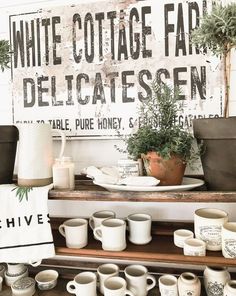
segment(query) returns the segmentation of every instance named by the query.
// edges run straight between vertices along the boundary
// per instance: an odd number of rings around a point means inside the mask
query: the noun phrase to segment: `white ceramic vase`
[[[226,283],[230,280],[230,275],[226,267],[206,267],[203,274],[204,278],[204,284],[207,295],[208,296],[223,296],[224,287]]]
[[[188,295],[195,296],[200,296],[201,294],[201,283],[199,279],[194,273],[188,272],[183,272],[178,279],[178,286],[179,296],[190,296]]]
[[[224,294],[222,295],[227,296],[236,296],[236,280],[231,280],[227,282],[224,288]]]
[[[179,296],[187,296],[191,295],[192,296],[200,296],[201,292],[201,285],[200,281],[196,275],[192,273],[188,272],[183,272],[178,279],[178,288]]]

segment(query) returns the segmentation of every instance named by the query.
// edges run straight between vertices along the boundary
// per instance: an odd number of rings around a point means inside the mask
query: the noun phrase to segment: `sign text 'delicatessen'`
[[[180,115],[176,120],[185,125],[191,125],[191,118],[205,116],[220,116],[222,112],[221,83],[221,73],[218,60],[200,53],[189,41],[191,31],[199,24],[199,18],[206,8],[206,1],[131,1],[109,1],[50,8],[26,14],[10,16],[11,42],[14,52],[12,65],[13,71],[13,98],[14,122],[50,122],[53,128],[61,128],[66,130],[68,135],[91,137],[116,135],[118,130],[123,133],[130,133],[137,118],[137,105],[152,94],[151,83],[156,74],[161,81],[169,79],[177,86],[181,87],[183,94],[182,98],[185,106],[185,113]]]

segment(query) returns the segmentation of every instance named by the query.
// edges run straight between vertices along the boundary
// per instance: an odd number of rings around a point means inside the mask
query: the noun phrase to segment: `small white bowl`
[[[206,243],[203,241],[199,239],[193,238],[191,238],[184,241],[184,255],[191,256],[206,256]]]
[[[25,271],[26,266],[22,263],[7,263],[7,274],[11,276],[17,276],[21,274]]]
[[[12,291],[12,295],[17,296],[33,296],[35,293],[35,280],[32,278],[28,277],[24,277],[14,282],[11,286]]]
[[[11,286],[14,282],[22,278],[27,277],[28,277],[28,269],[26,266],[24,271],[23,269],[23,272],[21,274],[13,275],[8,274],[8,272],[5,272],[5,282],[7,286]]]
[[[174,244],[178,247],[183,248],[184,246],[184,242],[186,239],[193,238],[194,236],[193,232],[189,230],[185,229],[179,229],[175,231],[174,232]]]
[[[36,274],[35,279],[37,283],[38,288],[41,290],[48,290],[52,289],[56,286],[58,277],[58,272],[55,270],[45,270]]]

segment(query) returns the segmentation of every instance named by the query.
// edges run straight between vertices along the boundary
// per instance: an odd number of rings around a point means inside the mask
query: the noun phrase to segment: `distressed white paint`
[[[20,30],[20,22],[34,22],[36,66],[28,65],[23,67],[20,62],[20,55],[18,55],[18,63],[13,69],[13,84],[14,122],[49,121],[57,128],[57,123],[66,130],[67,134],[73,136],[107,136],[116,135],[118,130],[122,133],[131,133],[134,120],[137,116],[137,106],[139,102],[138,93],[146,97],[146,91],[138,80],[139,73],[144,70],[148,71],[152,78],[144,75],[144,83],[150,86],[157,70],[164,69],[168,71],[171,80],[175,80],[174,71],[178,69],[178,80],[184,83],[181,88],[185,97],[185,110],[179,119],[182,124],[191,125],[191,119],[195,116],[213,117],[217,115],[222,115],[221,103],[222,97],[222,79],[220,63],[218,59],[196,53],[195,48],[192,49],[193,53],[189,52],[189,14],[189,2],[176,0],[172,1],[161,1],[150,0],[143,2],[128,1],[118,2],[110,1],[85,4],[49,7],[44,8],[38,12],[27,13],[23,10],[10,18],[11,32],[13,32],[13,24],[16,24],[16,31]],[[129,20],[131,8],[137,8],[139,21],[132,21],[134,34],[139,34],[141,44],[143,29],[143,25],[150,28],[152,34],[145,35],[146,45],[146,50],[151,51],[151,56],[144,58],[142,54],[142,43],[138,59],[132,59],[129,34],[130,25]],[[90,12],[94,22],[94,57],[91,63],[85,60],[85,43],[84,22],[86,14]],[[201,81],[201,66],[206,70],[206,99],[201,99],[196,86],[196,94],[191,99],[191,91],[192,85],[191,70],[194,66]],[[49,64],[45,60],[45,27],[40,23],[40,35],[41,59],[37,59],[36,19],[42,20],[48,18],[50,21],[48,38],[49,46]],[[32,84],[27,82],[27,96],[23,97],[23,78],[32,79],[36,85],[41,76],[48,80],[42,82],[42,87],[47,90],[42,94],[42,100],[45,106],[39,106],[37,86],[34,92],[36,97],[31,107],[26,106],[33,101],[31,94]],[[73,56],[72,35],[72,22],[73,16],[78,13],[81,19],[81,29],[77,29],[79,23],[76,23],[76,52],[82,50],[82,62],[76,63]],[[56,55],[62,59],[61,64],[53,65],[52,26],[52,20],[53,16],[60,16],[60,21],[56,26],[56,34],[61,37],[61,42],[56,44]],[[121,60],[118,59],[118,48],[119,30],[124,24],[128,57],[121,53]],[[95,19],[95,14],[100,12],[104,13],[104,19],[102,23],[103,52],[103,61],[99,60],[99,37],[98,23]],[[81,100],[85,102],[85,96],[89,96],[88,102],[84,103],[77,101],[76,80],[79,73],[86,74],[89,80],[86,84],[82,78]],[[102,83],[105,95],[102,103],[99,94],[97,100],[93,98],[96,75],[101,75]],[[178,22],[183,22],[185,34],[178,39],[185,39],[186,55],[182,48],[176,51],[177,38],[182,33],[177,32]],[[73,75],[71,100],[74,105],[68,105],[68,92],[65,75]],[[107,16],[108,11],[116,11],[117,16],[114,20],[114,39],[110,37],[111,33],[111,23]],[[110,76],[116,71],[118,77],[115,78],[115,96],[112,100],[110,93],[111,83]],[[164,19],[164,7],[165,3],[174,3],[173,7]],[[134,84],[126,90],[129,102],[125,102],[126,98],[122,94],[122,89],[130,83]],[[165,21],[172,26],[174,32],[170,32],[165,36]],[[56,97],[52,98],[52,77],[55,77]],[[126,76],[127,83],[122,82],[122,75],[125,71],[134,71]],[[198,0],[198,7],[201,16],[203,12],[202,0]],[[114,61],[111,57],[111,45],[114,40]],[[192,18],[192,27],[196,24],[196,15],[193,11]],[[142,16],[145,7],[149,7],[151,11]],[[124,8],[125,16],[121,21],[120,11]],[[165,46],[168,42],[168,55],[165,51]],[[11,33],[11,40],[14,45],[13,33]],[[134,52],[137,45],[134,40]],[[26,64],[26,47],[24,56]],[[30,62],[32,57],[30,48]],[[107,122],[112,122],[111,127]],[[179,12],[183,9],[183,15]],[[157,18],[155,12],[159,12]],[[54,105],[60,102],[60,106]],[[37,66],[39,61],[41,66]]]
[[[236,221],[236,213],[234,204],[221,204],[217,203],[213,204],[203,204],[197,203],[193,204],[157,203],[135,203],[129,202],[125,203],[85,202],[59,201],[49,201],[50,214],[54,216],[80,216],[78,215],[89,216],[93,212],[100,209],[109,208],[115,210],[120,217],[124,217],[131,213],[138,211],[143,211],[152,213],[154,219],[161,220],[193,220],[193,213],[196,208],[207,206],[212,206],[224,209],[229,212],[231,221]],[[76,161],[76,169],[77,173],[84,167],[91,165],[99,166],[116,164],[117,160],[122,156],[114,149],[114,144],[120,142],[112,140],[74,140],[67,143],[66,152],[67,155],[72,155]],[[22,11],[29,12],[39,8],[52,7],[57,5],[65,5],[86,3],[95,1],[87,0],[82,1],[76,0],[72,1],[68,0],[35,1],[29,0],[0,0],[0,38],[9,38],[8,15]],[[0,124],[12,124],[12,96],[11,89],[10,70],[4,73],[0,73],[0,85],[1,93],[0,98],[1,102],[0,107]],[[235,52],[232,58],[232,79],[235,79],[236,67],[235,61],[236,57]],[[233,107],[232,113],[236,114],[235,91],[231,92],[232,107]],[[55,141],[55,155],[59,148]],[[235,80],[232,85],[236,85]]]

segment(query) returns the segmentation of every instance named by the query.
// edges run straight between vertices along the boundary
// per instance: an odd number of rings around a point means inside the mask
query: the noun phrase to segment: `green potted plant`
[[[0,128],[0,184],[11,183],[13,178],[13,174],[15,159],[17,142],[18,138],[18,130],[15,126],[9,125],[2,125]],[[8,40],[0,40],[0,67],[2,71],[9,68],[10,56],[10,48]]]
[[[193,147],[194,138],[191,133],[190,133],[181,126],[176,124],[176,119],[179,113],[182,109],[181,102],[179,99],[180,91],[169,86],[163,83],[158,84],[155,79],[152,84],[153,91],[153,95],[140,106],[139,119],[140,124],[136,132],[124,138],[126,146],[127,152],[132,158],[136,160],[141,157],[143,160],[145,168],[147,174],[155,177],[160,180],[160,185],[181,185],[186,165],[196,160],[197,154]]]
[[[200,26],[194,30],[191,37],[193,43],[203,50],[208,49],[215,55],[221,57],[223,65],[224,81],[224,90],[225,92],[223,117],[211,119],[197,119],[193,121],[194,135],[203,146],[205,152],[201,156],[202,163],[205,179],[208,189],[213,190],[236,190],[236,130],[236,117],[229,117],[229,104],[230,82],[230,67],[231,51],[236,45],[236,3],[232,3],[225,6],[218,4],[213,4],[211,12],[204,14],[201,20]]]

